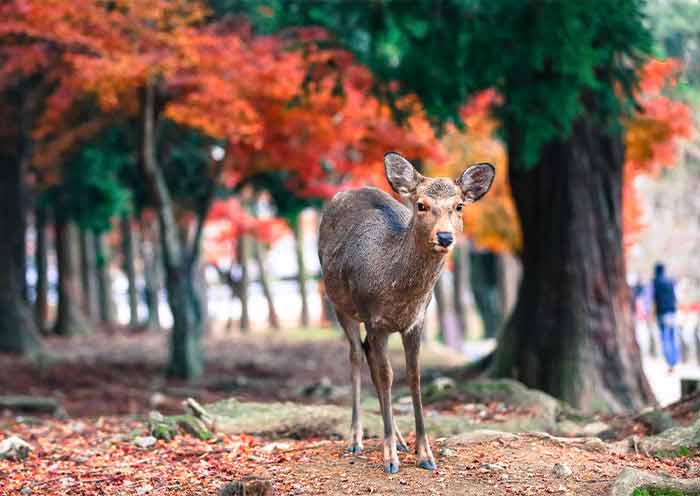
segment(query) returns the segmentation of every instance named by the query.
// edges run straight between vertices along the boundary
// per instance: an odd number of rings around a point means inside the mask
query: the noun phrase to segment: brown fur
[[[401,203],[379,189],[368,187],[339,193],[326,205],[319,232],[319,254],[326,291],[335,308],[350,343],[351,374],[353,387],[353,419],[350,451],[357,452],[362,449],[362,432],[359,416],[361,345],[364,350],[378,395],[385,425],[384,460],[385,470],[392,473],[398,471],[397,440],[401,449],[405,445],[395,426],[391,409],[391,388],[393,373],[387,354],[387,340],[390,333],[401,332],[405,350],[408,377],[411,388],[415,414],[418,463],[423,468],[434,469],[435,463],[424,431],[419,378],[418,354],[425,313],[433,288],[452,245],[441,246],[437,234],[456,236],[462,229],[462,216],[457,207],[465,202],[478,200],[489,189],[493,176],[493,168],[485,163],[466,170],[456,182],[446,178],[433,179],[421,176],[401,155],[390,153],[384,158],[388,181],[406,204]],[[367,335],[364,343],[360,342],[360,322],[365,325]]]

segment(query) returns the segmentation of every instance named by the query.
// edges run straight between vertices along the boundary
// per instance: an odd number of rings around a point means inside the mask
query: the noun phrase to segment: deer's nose
[[[438,232],[437,235],[437,240],[440,245],[444,247],[446,247],[450,246],[453,242],[454,238],[453,239],[453,234],[449,232]]]

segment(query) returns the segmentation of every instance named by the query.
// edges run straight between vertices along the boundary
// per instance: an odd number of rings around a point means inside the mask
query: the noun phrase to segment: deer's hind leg
[[[347,451],[354,454],[358,454],[362,452],[363,448],[363,432],[360,417],[361,371],[361,367],[363,351],[362,347],[360,329],[360,323],[346,316],[337,311],[338,319],[348,339],[350,346],[349,356],[351,368],[352,400],[352,409],[351,432],[350,440]]]

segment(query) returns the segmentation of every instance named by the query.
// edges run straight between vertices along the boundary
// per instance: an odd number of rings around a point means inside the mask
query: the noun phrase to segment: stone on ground
[[[28,456],[29,452],[33,449],[31,445],[15,435],[0,441],[0,459],[23,460]]]
[[[642,489],[671,492],[672,491],[693,494],[700,492],[700,478],[688,479],[681,479],[655,474],[627,467],[619,475],[615,480],[609,492],[609,496],[633,496],[635,489]]]

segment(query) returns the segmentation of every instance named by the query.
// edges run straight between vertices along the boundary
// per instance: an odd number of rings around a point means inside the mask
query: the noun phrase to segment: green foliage
[[[111,219],[128,211],[130,199],[130,191],[121,181],[120,177],[124,170],[134,166],[134,157],[126,150],[130,150],[127,137],[122,128],[111,128],[82,148],[77,155],[65,164],[60,183],[48,189],[41,201],[49,203],[53,208],[55,215],[59,218],[72,218],[84,229],[89,229],[99,232],[109,230]]]
[[[213,1],[218,13],[232,10],[247,13],[260,30],[269,31],[288,26],[320,25],[331,31],[340,43],[352,51],[384,81],[400,81],[402,91],[418,93],[436,124],[451,120],[459,122],[459,108],[473,91],[493,87],[504,96],[504,102],[498,111],[516,168],[536,165],[542,146],[554,139],[564,139],[570,134],[574,120],[583,116],[594,119],[607,126],[617,126],[620,115],[632,108],[631,92],[636,82],[636,70],[651,48],[651,38],[644,24],[642,0],[593,0],[582,2],[555,0],[434,0],[354,2],[335,1],[269,0],[263,3],[243,0]]]

